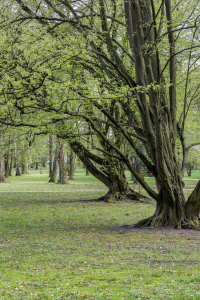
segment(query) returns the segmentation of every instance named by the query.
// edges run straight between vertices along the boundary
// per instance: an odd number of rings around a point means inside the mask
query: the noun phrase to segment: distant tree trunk
[[[53,168],[53,136],[49,135],[49,176],[50,178]]]
[[[193,168],[193,164],[191,162],[187,162],[187,171],[188,177],[191,177],[191,175]]]
[[[16,164],[15,162],[16,166],[16,174],[14,175],[18,176],[21,176],[21,173],[20,172],[18,160],[16,158]]]
[[[53,163],[53,167],[50,177],[49,182],[51,182],[55,183],[56,178],[57,174],[57,167],[58,161],[59,149],[59,145],[57,141],[57,145],[56,147],[54,159]]]
[[[9,161],[10,153],[9,148],[5,155],[5,178],[8,178],[9,176]]]
[[[73,151],[71,149],[69,159],[69,180],[74,180],[74,176],[75,164],[75,156]]]
[[[58,183],[62,184],[66,184],[67,182],[67,175],[65,163],[63,151],[63,147],[60,143],[58,158],[59,172],[59,179]]]
[[[28,174],[28,165],[24,163],[22,165],[22,169],[21,174]]]
[[[0,182],[4,182],[5,179],[4,174],[4,157],[3,150],[2,146],[3,148],[2,141],[2,136],[0,133]]]
[[[41,161],[40,170],[40,174],[42,174],[43,163]]]
[[[140,161],[137,157],[132,159],[132,164],[134,168],[135,168],[138,173],[142,175],[142,164],[141,159]],[[137,184],[137,181],[135,177],[134,177],[132,173],[131,174],[131,178],[135,184],[136,182]]]
[[[18,151],[17,144],[15,141],[15,165],[16,171],[15,175],[17,176],[21,176],[20,169],[19,168],[18,155]]]
[[[27,157],[28,145],[24,145],[23,148],[21,155],[21,163],[22,169],[21,174],[28,174],[28,168]]]
[[[39,162],[36,162],[36,167],[34,168],[38,170],[39,168]]]
[[[13,164],[13,160],[14,152],[13,154],[14,150],[12,148],[11,153],[11,158],[9,168],[9,176],[12,176],[12,170]]]

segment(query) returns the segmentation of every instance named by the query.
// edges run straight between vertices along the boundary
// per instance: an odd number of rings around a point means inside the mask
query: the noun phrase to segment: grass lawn
[[[43,170],[43,174],[38,170],[31,169],[29,174],[19,177],[11,176],[6,183],[0,183],[0,280],[0,299],[75,299],[103,300],[128,299],[200,299],[200,232],[196,231],[161,229],[163,230],[148,229],[128,231],[118,229],[123,224],[133,224],[141,219],[151,215],[154,211],[155,205],[154,201],[150,200],[145,203],[126,202],[108,203],[89,201],[105,194],[107,189],[91,176],[85,176],[85,170],[78,169],[75,176],[75,180],[66,185],[48,184],[48,169]],[[186,184],[192,188],[198,182],[186,180]],[[151,185],[155,184],[153,178],[147,178]],[[135,185],[136,190],[140,187]]]

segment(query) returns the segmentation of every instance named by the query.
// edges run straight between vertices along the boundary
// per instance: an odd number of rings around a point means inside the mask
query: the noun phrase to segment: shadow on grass
[[[34,205],[45,205],[49,206],[51,205],[68,204],[89,203],[102,203],[106,204],[108,203],[102,200],[103,199],[96,197],[98,198],[86,199],[87,198],[80,199],[80,197],[71,199],[69,199],[58,197],[55,200],[55,194],[52,198],[48,195],[45,195],[41,198],[37,198],[34,196],[30,195],[27,197],[17,197],[13,195],[14,196],[5,197],[1,197],[1,204],[2,208],[11,207],[27,206]]]

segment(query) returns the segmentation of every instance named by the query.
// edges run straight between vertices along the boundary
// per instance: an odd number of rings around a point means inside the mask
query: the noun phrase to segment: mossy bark
[[[200,229],[200,220],[199,216],[200,212],[200,180],[194,190],[188,198],[187,202],[183,201],[183,198],[179,194],[172,202],[169,197],[167,198],[162,194],[159,201],[157,203],[156,209],[154,215],[150,217],[140,221],[133,226],[140,227],[157,227],[170,226],[176,228]]]
[[[194,227],[199,227],[200,223],[200,217],[199,219],[200,209],[200,181],[199,181],[195,188],[189,197],[187,203],[186,201],[185,212],[186,219],[190,221]]]
[[[100,158],[89,152],[80,142],[74,141],[70,143],[71,147],[76,154],[83,163],[89,172],[96,178],[106,185],[108,189],[108,193],[104,196],[99,198],[99,200],[103,201],[118,200],[129,199],[135,200],[139,200],[146,197],[135,192],[130,188],[126,179],[125,173],[124,164],[114,159],[109,160]],[[102,167],[100,169],[92,162],[94,161]]]

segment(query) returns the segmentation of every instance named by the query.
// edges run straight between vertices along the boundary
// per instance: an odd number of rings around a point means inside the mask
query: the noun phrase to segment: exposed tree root
[[[182,223],[182,228],[185,229],[189,229],[200,230],[200,221],[198,220],[184,220]]]
[[[123,201],[127,200],[136,201],[141,201],[145,199],[147,199],[149,198],[141,194],[131,190],[132,191],[128,191],[130,192],[126,194],[126,193],[123,194],[115,192],[110,191],[105,195],[97,199],[99,201],[109,202],[118,201]]]
[[[141,228],[148,227],[155,228],[159,228],[168,226],[179,229],[189,229],[200,230],[200,221],[198,220],[182,220],[182,222],[180,224],[176,222],[177,223],[171,224],[173,223],[166,219],[168,218],[164,218],[161,216],[156,217],[152,216],[152,217],[147,218],[140,221],[134,225],[132,226],[134,227]]]
[[[135,224],[134,227],[142,228],[143,227],[150,227],[150,225],[152,221],[153,217],[149,217],[149,218],[144,219]]]

